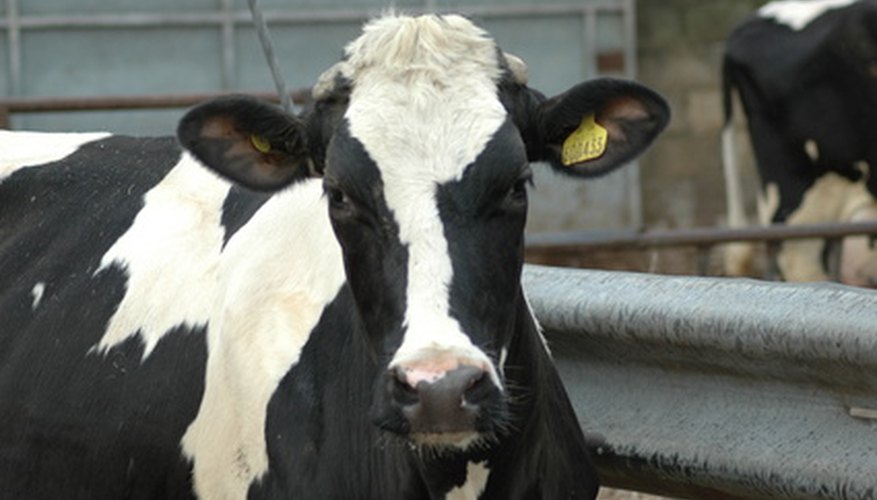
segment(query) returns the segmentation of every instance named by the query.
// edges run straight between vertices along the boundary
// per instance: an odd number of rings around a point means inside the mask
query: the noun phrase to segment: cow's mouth
[[[411,441],[416,445],[434,448],[441,448],[446,447],[462,449],[466,449],[480,440],[481,435],[474,431],[460,431],[456,432],[449,432],[437,433],[424,432],[412,433],[410,436]]]

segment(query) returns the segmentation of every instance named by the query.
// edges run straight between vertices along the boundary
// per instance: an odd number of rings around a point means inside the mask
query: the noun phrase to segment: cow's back
[[[765,181],[771,182],[776,170],[794,168],[803,171],[807,162],[814,164],[808,176],[817,176],[827,171],[835,171],[853,180],[858,180],[862,174],[852,165],[857,161],[870,158],[875,152],[870,131],[877,120],[877,88],[872,61],[877,53],[877,36],[871,27],[877,19],[877,1],[861,0],[843,8],[826,10],[812,18],[794,19],[766,7],[737,27],[727,41],[726,68],[738,89],[749,120],[769,124],[752,132],[752,139]],[[819,151],[805,151],[804,143],[815,140]]]
[[[40,157],[15,159],[11,149],[0,149],[0,181],[0,461],[0,489],[11,498],[168,498],[189,496],[189,467],[178,453],[180,437],[196,413],[202,390],[206,351],[203,325],[181,325],[150,348],[135,332],[114,345],[99,346],[130,285],[125,260],[101,262],[132,227],[145,202],[145,195],[162,181],[183,156],[172,138],[144,139],[82,135],[83,144],[76,149],[76,137],[4,133],[0,142],[49,152],[53,143],[66,142],[75,151]]]

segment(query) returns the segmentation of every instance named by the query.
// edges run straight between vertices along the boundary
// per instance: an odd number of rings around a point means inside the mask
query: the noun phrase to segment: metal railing
[[[104,111],[144,109],[163,109],[186,108],[209,99],[229,94],[229,92],[215,92],[213,93],[176,94],[162,94],[86,97],[39,97],[0,98],[0,128],[10,128],[10,115],[28,113]],[[291,90],[290,95],[295,104],[305,104],[310,96],[310,88]],[[274,102],[279,102],[279,97],[276,93],[264,91],[246,93]]]
[[[603,484],[683,498],[707,499],[874,499],[877,489],[877,292],[835,284],[793,284],[744,279],[667,276],[526,266],[523,281],[531,305],[544,330],[557,365],[592,450]]]
[[[23,84],[23,48],[25,35],[39,30],[68,29],[82,30],[111,28],[128,29],[145,29],[190,27],[215,29],[220,31],[222,89],[237,88],[235,72],[238,62],[236,43],[242,29],[251,25],[251,14],[232,0],[219,0],[215,6],[202,9],[184,7],[175,12],[157,12],[146,9],[142,12],[97,12],[93,9],[86,13],[44,14],[29,14],[23,11],[24,0],[0,0],[5,3],[5,12],[0,13],[0,36],[6,39],[7,52],[5,68],[0,69],[0,75],[7,71],[11,96],[21,95]],[[567,3],[542,3],[538,2],[507,5],[503,3],[443,6],[434,0],[423,0],[420,5],[405,5],[404,12],[459,12],[471,16],[485,18],[527,18],[535,16],[580,16],[586,28],[583,41],[588,49],[583,63],[587,74],[594,74],[597,67],[597,16],[601,14],[617,14],[623,17],[625,26],[624,43],[624,72],[628,77],[636,74],[635,13],[635,0],[617,0],[571,1]],[[282,8],[269,8],[264,11],[265,20],[272,26],[312,24],[333,24],[364,21],[380,13],[385,7],[379,6],[323,8],[292,6]]]
[[[694,247],[697,251],[697,274],[704,276],[708,275],[710,253],[715,246],[738,242],[761,243],[765,245],[768,259],[766,278],[775,279],[778,275],[775,258],[785,240],[824,239],[831,255],[835,256],[830,262],[829,276],[837,280],[840,266],[837,261],[838,248],[844,237],[865,235],[870,236],[877,235],[877,221],[800,225],[776,225],[735,229],[723,228],[701,228],[670,230],[627,230],[596,232],[570,232],[527,235],[527,251],[557,255],[609,250],[647,250],[672,247]]]

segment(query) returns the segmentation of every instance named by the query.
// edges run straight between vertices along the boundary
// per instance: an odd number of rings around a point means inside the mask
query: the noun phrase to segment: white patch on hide
[[[218,265],[224,232],[220,220],[222,206],[230,185],[207,170],[185,153],[179,162],[162,181],[145,194],[143,207],[128,230],[103,256],[97,274],[113,266],[124,269],[128,277],[126,293],[109,323],[106,331],[94,350],[102,353],[139,333],[144,344],[143,359],[147,357],[161,338],[173,328],[184,324],[191,327],[207,325],[214,299]]]
[[[806,141],[804,145],[804,149],[805,153],[812,162],[817,162],[819,158],[819,150],[818,145],[815,140],[811,139]]]
[[[495,43],[481,30],[460,16],[390,17],[368,23],[362,36],[347,47],[348,59],[342,71],[354,82],[350,105],[346,114],[352,135],[360,140],[381,171],[385,198],[399,226],[401,242],[408,247],[409,257],[407,292],[406,335],[390,366],[418,359],[426,352],[447,354],[487,362],[492,379],[501,387],[495,368],[482,351],[473,345],[458,323],[449,313],[449,288],[453,276],[452,265],[436,198],[437,185],[461,179],[465,167],[474,161],[505,120],[507,113],[498,99],[497,82],[501,75]]]
[[[218,273],[220,290],[212,309],[208,334],[209,353],[204,396],[197,416],[181,441],[185,455],[194,462],[195,489],[200,498],[244,499],[249,485],[268,470],[265,434],[267,404],[281,379],[298,360],[301,350],[326,306],[337,294],[345,279],[340,248],[329,223],[326,203],[320,180],[308,180],[275,195],[231,238],[222,254]]]
[[[53,133],[0,130],[0,182],[17,170],[26,167],[33,167],[60,160],[72,154],[84,144],[111,136],[107,132],[87,133]]]
[[[760,17],[773,19],[777,22],[788,26],[794,30],[799,31],[803,29],[827,11],[844,7],[857,2],[857,0],[782,0],[769,3],[761,7],[757,12]]]
[[[473,462],[469,462],[467,466],[467,475],[464,484],[451,490],[446,496],[446,500],[476,500],[483,493],[489,477],[490,471],[484,463]]]

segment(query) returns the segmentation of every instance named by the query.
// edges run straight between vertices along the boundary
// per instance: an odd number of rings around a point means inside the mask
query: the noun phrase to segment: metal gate
[[[0,0],[0,97],[85,97],[114,95],[196,93],[223,91],[265,92],[273,88],[256,35],[252,30],[245,0],[154,0],[147,2],[133,0]],[[504,49],[522,57],[529,63],[532,86],[550,94],[558,92],[586,78],[600,74],[634,77],[636,72],[635,0],[395,0],[261,0],[288,87],[306,87],[339,58],[343,45],[357,35],[361,22],[391,7],[400,12],[453,11],[468,14],[490,31]],[[539,232],[600,227],[639,227],[641,219],[638,168],[627,168],[614,175],[588,183],[572,182],[541,171],[537,176],[529,230]],[[180,110],[130,110],[12,115],[11,128],[61,131],[102,130],[132,134],[165,135],[174,131]]]

